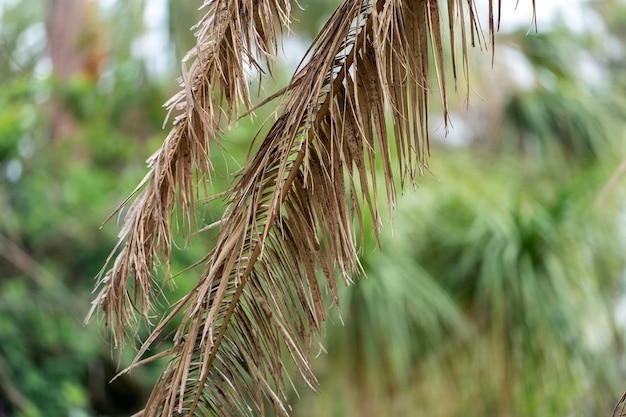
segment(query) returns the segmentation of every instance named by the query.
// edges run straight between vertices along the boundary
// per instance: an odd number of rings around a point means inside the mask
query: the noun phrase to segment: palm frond
[[[198,284],[159,322],[137,353],[137,362],[176,320],[181,319],[173,338],[173,348],[161,355],[170,357],[143,412],[143,416],[202,415],[264,415],[267,404],[279,415],[288,416],[286,374],[281,354],[288,354],[302,377],[313,387],[317,384],[308,360],[326,313],[322,295],[324,286],[338,304],[336,275],[347,281],[359,270],[356,236],[369,213],[377,234],[380,223],[377,205],[379,189],[375,174],[377,163],[382,165],[386,198],[393,207],[396,194],[391,152],[398,153],[400,184],[412,183],[425,168],[429,151],[428,140],[429,80],[434,77],[447,120],[442,8],[437,1],[365,0],[343,0],[315,40],[307,58],[283,93],[282,111],[226,196],[229,206],[221,221],[215,248],[208,254]],[[266,11],[280,11],[277,2],[208,1],[211,17],[202,28],[227,45],[216,53],[216,44],[209,42],[207,56],[199,45],[197,65],[183,80],[184,89],[171,103],[182,103],[183,112],[155,162],[147,186],[130,209],[122,234],[127,243],[104,279],[104,286],[94,305],[101,305],[121,338],[124,326],[131,322],[138,297],[143,314],[150,301],[150,273],[159,249],[169,256],[169,215],[172,211],[174,187],[179,187],[178,203],[186,209],[188,226],[193,228],[194,192],[193,165],[185,160],[209,163],[205,138],[218,136],[219,116],[209,92],[217,91],[229,117],[238,111],[236,101],[249,104],[241,78],[224,72],[242,73],[241,60],[250,59],[249,52],[236,55],[240,60],[231,67],[212,63],[212,59],[235,59],[232,49],[239,41],[219,34],[218,28],[230,21],[223,10],[248,10],[235,16],[240,34],[255,26],[257,45],[270,26],[243,18],[263,14],[256,9],[259,3],[268,3]],[[482,39],[473,0],[447,0],[452,55],[455,56],[456,31],[461,32],[463,68],[467,68],[467,37]],[[218,69],[207,74],[202,68],[213,65]],[[386,128],[392,123],[396,141]],[[207,81],[212,89],[200,90]]]
[[[163,145],[148,161],[150,171],[135,190],[111,216],[121,211],[133,197],[138,196],[128,209],[119,235],[120,241],[111,254],[99,276],[100,291],[88,316],[92,315],[99,305],[105,312],[105,325],[113,324],[116,347],[123,343],[126,330],[135,324],[135,312],[139,311],[147,319],[151,312],[154,289],[152,275],[156,260],[160,255],[169,263],[171,251],[171,214],[177,204],[182,211],[182,220],[187,231],[195,228],[196,182],[210,182],[211,161],[208,142],[219,138],[222,119],[230,120],[240,112],[240,102],[248,109],[252,107],[247,84],[245,62],[252,68],[262,69],[258,59],[270,57],[275,50],[276,44],[275,18],[280,19],[281,27],[289,25],[289,0],[235,0],[206,0],[202,7],[207,11],[196,27],[197,46],[187,53],[182,65],[181,90],[165,104],[170,112],[178,112],[172,128]],[[111,270],[105,270],[115,256]],[[186,62],[193,62],[187,70]]]

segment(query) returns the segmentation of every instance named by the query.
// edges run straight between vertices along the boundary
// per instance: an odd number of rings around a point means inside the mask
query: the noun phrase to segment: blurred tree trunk
[[[83,76],[94,82],[98,79],[106,52],[102,39],[97,30],[95,11],[93,2],[89,0],[50,0],[49,5],[47,23],[47,30],[49,53],[52,63],[54,76],[57,82],[64,84],[76,76]],[[68,109],[62,97],[57,96],[52,98],[51,109],[51,126],[50,137],[52,141],[66,137],[71,137],[75,132],[77,124],[75,117]]]

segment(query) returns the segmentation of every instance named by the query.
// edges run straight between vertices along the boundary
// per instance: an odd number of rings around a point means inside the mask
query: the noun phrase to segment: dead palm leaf
[[[181,319],[173,338],[173,347],[160,355],[170,357],[141,416],[203,415],[264,415],[267,404],[279,415],[288,416],[286,377],[281,353],[288,353],[302,377],[313,387],[316,382],[307,359],[326,316],[318,270],[336,305],[338,301],[336,275],[347,281],[358,269],[356,234],[369,212],[377,234],[380,222],[376,203],[379,190],[375,173],[377,164],[382,164],[387,201],[393,207],[396,195],[391,153],[397,152],[400,183],[412,182],[425,169],[428,146],[429,81],[433,72],[447,119],[442,9],[437,1],[367,0],[343,0],[321,31],[289,86],[278,94],[283,97],[282,111],[226,196],[229,206],[221,221],[215,248],[208,254],[197,285],[157,324],[136,355],[135,365],[175,320]],[[170,217],[176,202],[182,207],[187,228],[195,228],[196,185],[205,181],[210,167],[207,139],[218,137],[222,109],[228,122],[238,111],[239,102],[250,108],[244,77],[243,62],[255,62],[251,44],[268,53],[274,46],[272,15],[286,23],[288,6],[277,1],[206,1],[208,15],[200,24],[199,44],[193,52],[197,58],[189,73],[183,71],[182,90],[169,104],[182,110],[162,150],[152,160],[152,171],[134,194],[145,185],[128,212],[118,247],[122,248],[111,269],[104,276],[94,307],[101,305],[119,343],[138,311],[148,318],[153,289],[151,274],[158,254],[168,261],[170,250]],[[484,42],[473,0],[447,0],[453,72],[457,77],[455,43],[460,33],[463,68],[467,71],[467,44]],[[493,7],[490,0],[490,29],[493,43]],[[393,126],[395,143],[386,128],[389,121]]]
[[[107,261],[107,265],[119,250],[111,270],[100,274],[102,288],[93,304],[94,308],[100,305],[106,312],[106,325],[114,325],[115,345],[122,344],[126,329],[131,327],[135,321],[134,312],[139,311],[147,319],[152,310],[153,284],[151,278],[156,258],[161,254],[167,263],[171,252],[171,234],[170,215],[177,204],[181,207],[187,231],[195,228],[196,182],[210,181],[211,164],[208,141],[219,139],[221,119],[231,120],[239,111],[240,102],[248,109],[252,106],[247,86],[244,62],[253,68],[261,69],[257,56],[270,57],[275,49],[276,41],[274,19],[278,18],[282,26],[288,26],[289,0],[252,0],[220,1],[210,0],[204,3],[205,15],[196,26],[197,45],[183,59],[181,83],[181,90],[166,103],[169,112],[177,112],[173,127],[163,145],[148,161],[151,170],[131,195],[115,212],[120,211],[133,197],[137,197],[126,213],[118,244]],[[187,69],[186,63],[192,60],[191,67]]]

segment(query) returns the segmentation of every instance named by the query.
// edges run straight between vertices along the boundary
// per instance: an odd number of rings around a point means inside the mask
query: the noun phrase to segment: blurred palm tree
[[[341,409],[353,411],[341,415],[379,415],[386,410],[394,410],[392,415],[482,416],[529,415],[605,415],[619,396],[622,375],[615,366],[623,352],[621,327],[615,323],[614,310],[622,288],[623,239],[615,225],[616,203],[594,212],[593,204],[608,170],[599,168],[588,169],[566,183],[560,183],[532,165],[513,156],[485,157],[448,153],[432,161],[438,179],[423,182],[418,196],[404,200],[394,224],[395,233],[383,242],[382,253],[365,262],[368,279],[345,291],[341,316],[346,326],[331,326],[328,337],[329,358],[321,360],[322,400],[303,401],[303,415],[338,415]],[[490,166],[490,180],[485,179],[485,164]]]

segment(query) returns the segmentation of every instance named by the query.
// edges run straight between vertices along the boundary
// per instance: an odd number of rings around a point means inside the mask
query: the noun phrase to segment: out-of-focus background
[[[507,1],[493,64],[490,52],[471,51],[471,84],[468,91],[461,82],[453,105],[452,128],[446,137],[438,109],[432,111],[433,141],[430,169],[415,190],[407,189],[400,199],[392,224],[386,223],[380,251],[370,233],[365,233],[362,261],[368,277],[343,291],[341,315],[333,313],[322,340],[325,350],[313,361],[321,386],[316,394],[296,380],[299,397],[293,394],[293,416],[438,416],[442,417],[607,416],[626,388],[625,338],[626,174],[624,138],[626,131],[626,3],[618,0],[537,2],[537,32],[533,25],[529,0],[521,0],[518,11]],[[127,416],[141,407],[160,369],[156,363],[107,383],[133,354],[128,348],[119,360],[100,322],[81,325],[92,298],[93,280],[116,242],[116,219],[99,228],[104,220],[133,189],[147,171],[144,162],[165,139],[163,103],[175,92],[180,60],[195,41],[189,28],[200,18],[199,1],[145,0],[0,0],[0,417]],[[299,0],[302,9],[294,6],[295,21],[264,94],[284,84],[337,0]],[[221,140],[229,155],[216,157],[215,190],[227,187],[269,109],[259,110],[256,122],[242,121]],[[181,270],[211,248],[209,238],[206,243],[175,251],[172,269]],[[174,299],[191,286],[182,276],[170,299]]]

